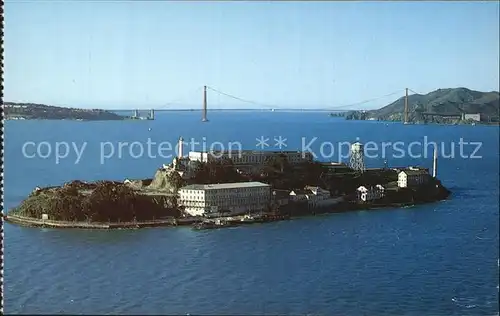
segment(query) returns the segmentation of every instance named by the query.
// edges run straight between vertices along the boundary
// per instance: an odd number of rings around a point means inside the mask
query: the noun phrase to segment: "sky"
[[[72,107],[116,109],[179,108],[199,108],[202,103],[202,87],[206,85],[219,91],[267,106],[279,108],[334,108],[372,99],[376,100],[353,108],[379,108],[404,95],[404,89],[409,88],[418,93],[427,93],[439,88],[465,87],[481,91],[499,91],[499,2],[297,2],[184,2],[162,1],[38,1],[6,0],[5,5],[4,101],[31,102]],[[242,102],[208,90],[208,108],[251,108],[259,106]]]

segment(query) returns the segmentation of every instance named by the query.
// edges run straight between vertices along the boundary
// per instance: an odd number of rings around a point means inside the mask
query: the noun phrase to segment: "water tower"
[[[360,142],[356,142],[351,145],[350,160],[350,167],[356,171],[362,173],[365,171],[364,156],[364,146]]]

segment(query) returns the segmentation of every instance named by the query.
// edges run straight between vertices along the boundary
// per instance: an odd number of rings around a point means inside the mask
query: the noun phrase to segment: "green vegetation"
[[[329,114],[329,116],[334,117],[345,117],[348,112],[333,112]]]
[[[366,120],[367,118],[367,113],[364,111],[349,111],[345,116],[346,119],[349,120]]]
[[[186,181],[182,179],[178,172],[173,171],[169,171],[161,169],[158,169],[155,174],[153,179],[147,187],[148,189],[164,191],[165,192],[176,193],[178,190],[180,188],[186,184]]]
[[[108,222],[149,220],[169,216],[179,216],[178,212],[175,208],[173,198],[167,196],[162,200],[157,197],[153,198],[143,195],[121,183],[108,181],[87,184],[79,181],[74,181],[58,188],[47,188],[33,191],[28,198],[17,207],[8,213],[11,214],[41,219],[42,214],[47,214],[50,220],[72,221]]]
[[[216,160],[218,161],[203,162],[199,163],[198,167],[193,178],[188,182],[192,183],[203,184],[217,183],[236,182],[240,182],[249,181],[249,178],[237,172],[232,161],[229,159]]]
[[[397,181],[397,175],[396,171],[390,169],[384,170],[370,170],[360,174],[347,167],[339,174],[329,174],[327,166],[319,162],[305,162],[295,165],[291,165],[287,160],[285,155],[271,157],[265,162],[258,172],[252,172],[240,174],[236,170],[233,163],[229,159],[221,161],[202,163],[195,176],[189,183],[196,183],[200,184],[217,183],[257,181],[269,184],[275,189],[301,189],[307,186],[318,186],[335,191],[348,194],[352,193],[361,185],[365,185],[388,184],[386,183]]]
[[[61,187],[53,187],[34,190],[20,206],[10,211],[9,214],[41,219],[43,214],[47,214],[50,220],[88,222],[122,222],[143,221],[163,218],[169,216],[178,217],[182,214],[177,205],[177,191],[185,185],[195,183],[200,184],[258,181],[270,184],[273,189],[291,190],[302,189],[307,186],[318,186],[338,195],[345,195],[350,199],[355,198],[356,189],[362,185],[369,187],[381,184],[389,190],[386,198],[378,203],[389,205],[400,203],[424,203],[446,198],[450,192],[436,180],[431,180],[429,184],[415,189],[397,189],[397,172],[390,169],[368,170],[363,173],[358,173],[348,167],[331,166],[317,162],[308,162],[292,165],[283,154],[268,159],[258,170],[237,170],[230,159],[214,161],[207,163],[200,163],[193,178],[187,181],[182,178],[177,171],[158,169],[153,179],[139,180],[126,184],[120,182],[104,181],[89,183],[74,181]],[[344,205],[348,209],[352,207]]]
[[[322,175],[326,174],[326,170],[322,164],[318,162],[308,162],[296,165],[291,165],[284,154],[276,157],[270,157],[259,170],[244,172],[238,172],[230,159],[223,160],[204,163],[200,163],[199,169],[196,172],[194,178],[189,181],[189,183],[205,184],[214,183],[242,182],[257,181],[269,184],[274,188],[279,189],[293,189],[302,188],[307,185],[326,185]]]
[[[284,156],[276,159],[270,159],[264,167],[264,171],[260,178],[256,178],[255,180],[270,184],[273,188],[280,189],[301,189],[308,185],[315,186],[326,186],[325,178],[323,178],[327,171],[321,163],[317,162],[306,162],[291,166]]]
[[[418,94],[409,95],[408,99],[409,121],[415,123],[470,123],[474,121],[465,122],[461,118],[462,114],[481,114],[481,121],[484,123],[493,123],[499,121],[499,112],[500,96],[498,92],[482,92],[471,90],[464,88],[455,88],[451,89],[439,89],[424,95]],[[346,119],[359,120],[370,119],[392,121],[400,121],[404,120],[404,114],[405,98],[403,97],[380,109],[363,112],[355,111],[351,112],[346,115]],[[445,117],[426,115],[423,113],[448,114],[456,117]]]
[[[62,107],[44,105],[42,104],[4,102],[4,108],[6,119],[41,119],[60,120],[64,119],[77,120],[124,120],[128,118],[108,111],[97,109],[82,109]]]

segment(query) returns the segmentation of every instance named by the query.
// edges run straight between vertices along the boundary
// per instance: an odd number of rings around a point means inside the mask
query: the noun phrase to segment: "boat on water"
[[[213,229],[231,227],[239,226],[238,225],[238,224],[234,222],[223,220],[218,219],[214,221],[204,221],[200,223],[195,223],[192,228],[196,230]]]
[[[290,216],[286,215],[285,215],[284,215],[264,214],[266,215],[254,216],[247,215],[239,220],[243,223],[262,223],[278,221],[290,219]]]

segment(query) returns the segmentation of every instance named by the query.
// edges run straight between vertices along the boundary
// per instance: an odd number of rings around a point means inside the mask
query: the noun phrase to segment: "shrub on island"
[[[140,194],[122,183],[109,181],[101,181],[89,184],[78,181],[74,181],[61,187],[40,189],[36,190],[16,208],[9,213],[41,220],[42,214],[47,214],[50,220],[69,221],[108,222],[142,221],[156,219],[168,216],[179,216],[179,211],[173,207],[175,197],[168,196],[162,197],[152,197]]]

